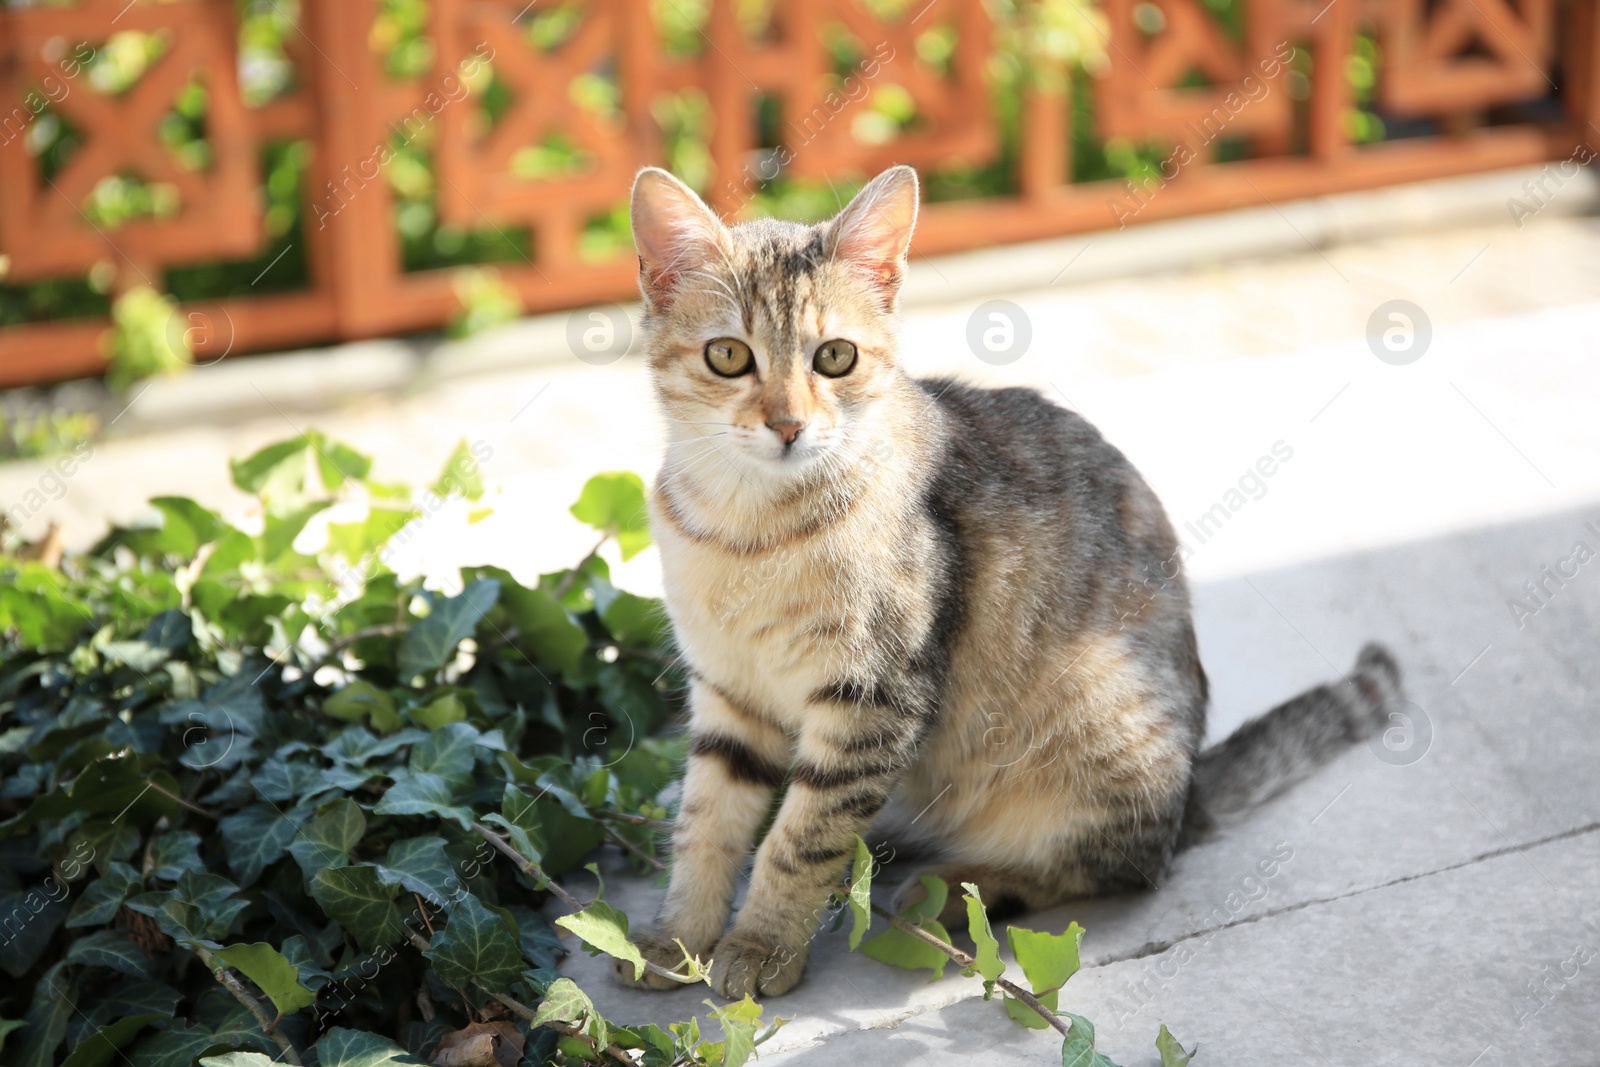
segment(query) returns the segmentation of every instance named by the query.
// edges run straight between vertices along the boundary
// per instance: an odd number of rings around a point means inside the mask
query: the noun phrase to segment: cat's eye
[[[754,366],[753,355],[748,345],[738,339],[730,338],[719,338],[709,342],[705,349],[705,358],[708,366],[718,375],[726,377],[737,377],[749,371]]]
[[[824,376],[836,378],[847,374],[854,367],[857,357],[857,348],[853,343],[843,340],[832,340],[826,342],[818,348],[814,358],[814,369]]]

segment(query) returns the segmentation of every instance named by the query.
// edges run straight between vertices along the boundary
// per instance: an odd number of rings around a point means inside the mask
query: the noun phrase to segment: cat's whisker
[[[738,424],[708,420],[698,420],[682,419],[669,416],[665,416],[666,420],[671,422],[688,425],[701,426],[715,426],[736,427]]]

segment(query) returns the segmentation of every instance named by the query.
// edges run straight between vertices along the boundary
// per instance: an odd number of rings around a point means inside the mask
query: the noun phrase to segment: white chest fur
[[[921,575],[907,572],[904,539],[912,534],[898,516],[891,520],[864,501],[822,528],[779,541],[760,551],[738,552],[712,539],[697,538],[661,512],[657,500],[655,529],[662,560],[667,607],[680,645],[690,665],[715,684],[755,703],[784,723],[797,727],[814,692],[841,680],[871,678],[885,649],[885,626],[921,630],[915,592]],[[903,631],[888,646],[915,647],[917,635]]]

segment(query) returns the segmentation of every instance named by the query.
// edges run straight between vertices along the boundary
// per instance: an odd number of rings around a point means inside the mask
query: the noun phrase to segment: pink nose
[[[792,445],[805,426],[804,422],[793,419],[768,420],[767,425],[782,438],[785,445]]]

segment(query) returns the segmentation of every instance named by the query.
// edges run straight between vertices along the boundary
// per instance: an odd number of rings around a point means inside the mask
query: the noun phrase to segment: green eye
[[[853,343],[843,340],[830,340],[820,346],[814,358],[814,369],[824,376],[836,378],[848,374],[855,364],[857,356],[857,348]]]
[[[753,356],[749,347],[742,341],[731,338],[721,338],[709,342],[705,349],[705,358],[708,365],[716,374],[725,377],[737,377],[749,371],[753,366]]]

